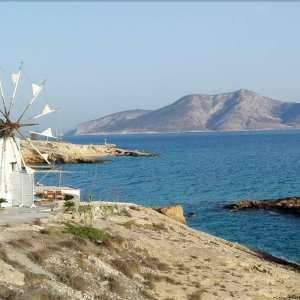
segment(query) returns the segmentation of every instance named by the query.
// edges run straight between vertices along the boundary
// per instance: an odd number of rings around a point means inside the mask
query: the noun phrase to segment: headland
[[[67,142],[41,141],[36,141],[32,140],[31,143],[42,153],[48,154],[48,160],[52,163],[60,164],[61,163],[95,163],[108,162],[108,160],[104,160],[105,157],[122,156],[151,157],[159,156],[157,153],[147,153],[136,150],[127,150],[119,148],[114,144],[88,145],[75,144]],[[22,139],[21,144],[21,149],[24,159],[27,164],[35,164],[46,163],[43,159],[33,147],[29,143]]]

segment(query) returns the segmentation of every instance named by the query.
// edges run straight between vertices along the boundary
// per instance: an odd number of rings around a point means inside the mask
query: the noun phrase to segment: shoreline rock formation
[[[238,211],[246,209],[260,209],[276,211],[277,212],[291,214],[296,216],[300,216],[300,197],[288,197],[284,198],[274,200],[274,199],[256,201],[248,200],[241,201],[233,204],[225,205],[223,207],[232,211]]]
[[[220,299],[298,299],[300,295],[300,267],[280,264],[262,253],[190,228],[185,225],[151,209],[128,203],[94,203],[81,203],[78,212],[58,212],[45,218],[36,219],[33,214],[23,211],[27,219],[20,223],[11,218],[8,224],[3,223],[0,216],[0,299],[12,299],[110,299],[145,300],[152,299],[164,300],[169,299],[201,299],[205,300]]]
[[[178,205],[173,205],[175,206],[154,207],[152,209],[170,218],[180,222],[184,224],[186,224],[186,221],[183,213],[183,209],[182,206]]]
[[[34,146],[42,153],[48,154],[48,159],[50,162],[59,164],[62,163],[95,163],[108,162],[107,160],[103,160],[104,157],[123,156],[150,157],[155,157],[159,155],[156,153],[147,153],[141,152],[137,150],[126,150],[118,148],[115,144],[93,145],[88,145],[74,144],[66,142],[40,141],[31,141]],[[22,140],[21,143],[21,151],[25,161],[28,164],[40,164],[45,162],[42,158],[26,141]]]

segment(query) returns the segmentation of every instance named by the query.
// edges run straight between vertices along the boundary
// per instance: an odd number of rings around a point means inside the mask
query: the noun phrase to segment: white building
[[[34,205],[34,174],[29,174],[22,170],[22,160],[20,150],[20,143],[19,139],[11,137],[7,138],[0,138],[0,197],[8,201],[1,204],[2,207],[15,206],[26,206],[30,207]]]

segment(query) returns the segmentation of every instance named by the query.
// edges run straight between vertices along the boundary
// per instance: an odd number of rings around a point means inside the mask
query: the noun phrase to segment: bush
[[[11,240],[7,243],[14,247],[19,248],[25,248],[32,247],[32,243],[28,240],[25,238],[21,238],[16,240]]]
[[[0,208],[2,203],[7,203],[7,200],[3,198],[0,198]]]
[[[132,229],[132,227],[136,226],[135,220],[132,220],[128,221],[124,223],[120,224],[123,226],[128,229]]]
[[[110,237],[109,234],[101,230],[91,227],[84,226],[86,227],[76,226],[75,225],[68,223],[65,224],[66,228],[66,232],[85,238],[86,238],[92,241],[104,241],[106,240]]]
[[[40,232],[42,234],[47,234],[47,235],[51,234],[50,230],[45,228],[43,229],[41,229]]]
[[[166,229],[163,223],[158,224],[156,223],[152,223],[150,224],[146,224],[145,223],[144,228],[155,231],[163,230],[167,230]]]
[[[57,277],[58,281],[74,289],[79,291],[83,291],[87,289],[86,288],[87,284],[85,279],[83,276],[74,274],[73,270],[68,268],[65,269],[60,271],[58,270],[54,271],[54,273]]]
[[[72,201],[65,201],[64,205],[65,209],[65,211],[74,211],[75,209],[75,203]]]
[[[80,205],[78,211],[80,213],[85,213],[91,211],[93,207],[93,206],[89,204],[85,205],[87,204],[84,205]]]
[[[28,258],[35,263],[39,265],[42,265],[47,257],[48,257],[50,253],[48,249],[45,248],[45,249],[38,251],[33,251],[27,254]]]
[[[117,277],[110,276],[109,279],[108,277],[110,291],[122,297],[124,297],[126,290],[124,286]]]

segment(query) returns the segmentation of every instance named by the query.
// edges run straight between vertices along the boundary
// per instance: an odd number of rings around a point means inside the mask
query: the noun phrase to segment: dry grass
[[[187,267],[187,266],[182,263],[177,263],[179,264],[174,265],[181,271],[187,272],[186,273],[191,271],[191,269]]]
[[[15,297],[17,296],[17,292],[9,288],[8,286],[0,284],[0,299],[4,299],[11,300],[9,299],[14,300],[19,298]]]
[[[36,219],[33,221],[34,226],[35,225],[37,225],[41,226],[42,224],[42,222],[40,218]]]
[[[14,293],[11,291],[7,290],[6,292],[8,296],[3,298],[2,293],[2,287],[0,287],[1,289],[0,294],[1,299],[18,300],[72,300],[72,298],[68,296],[58,295],[53,291],[49,288],[48,289],[44,288],[40,288],[35,286],[32,288],[19,293]]]
[[[121,236],[117,234],[116,234],[112,236],[111,235],[110,241],[114,244],[115,244],[119,246],[123,245],[125,243],[125,239]]]
[[[204,292],[206,291],[203,290],[198,290],[193,293],[194,294],[189,295],[188,299],[191,300],[201,300]]]
[[[140,269],[140,267],[137,261],[131,258],[118,258],[111,261],[111,265],[116,269],[122,273],[126,276],[132,279],[133,278],[135,273],[139,273]]]
[[[82,255],[78,257],[76,261],[78,266],[78,268],[87,272],[93,275],[99,275],[98,272],[98,271],[95,265],[91,263],[86,259],[85,259],[83,255]]]
[[[158,297],[154,297],[152,294],[151,295],[149,291],[145,289],[141,289],[140,292],[141,295],[145,297],[145,299],[150,300],[156,300],[157,298]]]
[[[109,288],[111,292],[116,294],[122,297],[124,297],[126,293],[126,289],[119,278],[114,276],[110,276],[110,277],[106,279],[109,281]]]
[[[58,243],[58,245],[64,248],[75,250],[75,251],[79,251],[83,252],[85,248],[86,244],[82,244],[78,241],[74,239],[70,238],[71,239],[61,240]]]
[[[63,268],[65,269],[57,270],[57,269],[53,272],[56,276],[58,281],[76,290],[80,291],[84,291],[88,285],[84,277],[80,275],[76,275],[72,269],[68,268]]]
[[[45,248],[41,250],[32,251],[27,254],[27,256],[30,260],[39,265],[43,265],[46,259],[50,256],[50,252],[48,248]]]
[[[130,220],[124,223],[119,224],[121,225],[128,229],[131,229],[135,226],[137,226],[136,222],[134,221],[136,220]]]
[[[36,281],[41,282],[41,280],[48,278],[48,276],[44,274],[37,273],[33,273],[25,269],[24,270],[23,268],[22,273],[24,273],[25,277],[25,281],[28,283],[32,283],[32,281]]]
[[[32,244],[28,239],[24,238],[19,238],[21,239],[11,240],[9,241],[8,244],[14,247],[21,248],[27,248],[32,247]]]
[[[131,218],[132,216],[132,215],[127,209],[123,209],[120,214],[121,215]]]
[[[135,205],[132,205],[128,207],[132,210],[139,211],[140,211],[140,207]]]
[[[169,276],[165,276],[164,278],[163,276],[164,281],[172,285],[177,285],[181,283],[178,282],[173,278]]]
[[[162,281],[164,277],[156,273],[148,272],[143,274],[144,279],[150,282],[158,282]]]
[[[5,262],[7,262],[8,258],[6,251],[1,247],[1,244],[0,247],[0,259],[4,261]]]
[[[170,269],[170,268],[166,263],[160,262],[158,258],[147,256],[148,257],[143,257],[143,265],[148,268],[152,270],[169,271]]]
[[[41,234],[45,234],[50,235],[51,233],[51,231],[49,229],[45,228],[41,229],[40,232]]]

